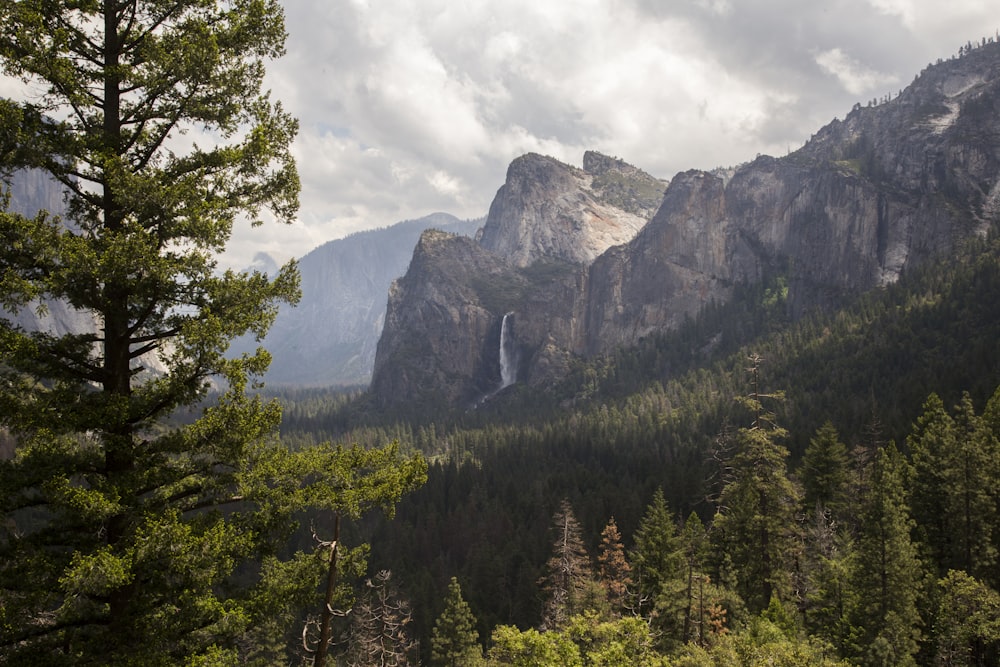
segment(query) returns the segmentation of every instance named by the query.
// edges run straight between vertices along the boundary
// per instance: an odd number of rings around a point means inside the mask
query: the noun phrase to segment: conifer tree
[[[435,622],[431,639],[431,664],[436,667],[470,667],[482,663],[482,650],[478,642],[479,635],[475,627],[476,621],[468,604],[462,597],[461,588],[456,578],[452,577],[448,587],[448,592],[445,602],[445,608]]]
[[[1000,657],[1000,594],[982,582],[961,571],[952,571],[937,583],[941,593],[933,630],[935,635],[935,664],[957,667],[978,667],[995,663]]]
[[[853,652],[863,665],[916,665],[915,656],[922,633],[918,602],[924,574],[911,534],[913,523],[910,517],[905,485],[909,465],[893,444],[889,444],[879,455],[874,464],[869,496],[865,501],[852,576],[853,606],[849,614],[857,635]]]
[[[613,614],[619,616],[625,604],[631,580],[631,567],[626,559],[619,531],[613,517],[608,522],[602,532],[600,550],[598,557],[600,582],[604,589]]]
[[[763,402],[764,398],[780,398],[780,394],[763,395],[759,389],[759,358],[753,355],[751,362],[752,392],[742,402],[753,414],[751,426],[739,429],[736,435],[738,449],[731,463],[731,479],[722,490],[717,514],[713,523],[713,537],[719,554],[728,557],[732,567],[737,591],[751,611],[761,612],[768,607],[772,594],[777,593],[786,599],[790,591],[791,568],[798,546],[795,512],[799,504],[799,494],[787,476],[786,461],[789,452],[776,441],[787,433],[775,425],[774,414],[766,409]]]
[[[0,173],[22,168],[42,169],[66,190],[67,219],[0,212],[0,424],[16,438],[16,456],[0,464],[0,662],[7,664],[231,664],[245,658],[255,629],[291,619],[311,602],[323,574],[322,560],[282,548],[303,509],[340,505],[342,451],[326,447],[289,453],[270,435],[281,416],[276,405],[245,393],[270,360],[263,350],[231,360],[224,355],[234,336],[264,336],[280,305],[298,299],[298,273],[290,263],[272,280],[259,273],[221,272],[217,262],[237,220],[290,222],[296,213],[299,182],[289,147],[298,125],[262,88],[265,62],[282,54],[285,37],[282,11],[276,0],[13,0],[0,3],[0,68],[23,83],[23,101],[0,100]],[[63,335],[21,330],[12,315],[55,300],[95,321],[95,329]],[[387,485],[379,483],[347,509],[390,504],[419,481],[421,460]]]
[[[978,577],[993,576],[997,552],[993,534],[998,496],[997,485],[1000,480],[1000,440],[984,419],[976,415],[970,396],[965,394],[953,417],[948,414],[939,398],[932,394],[925,403],[924,410],[907,442],[912,452],[914,471],[912,499],[914,517],[918,523],[918,533],[930,559],[942,577],[950,570],[961,570]]]
[[[706,574],[704,570],[705,552],[708,542],[704,525],[696,512],[692,512],[684,523],[680,536],[684,559],[684,574],[685,598],[682,642],[701,641],[705,605],[703,603]]]
[[[813,513],[804,533],[804,548],[797,580],[805,626],[809,632],[843,649],[851,631],[847,614],[854,602],[850,579],[854,554],[854,545],[850,531],[841,529],[828,510],[822,509]]]
[[[815,434],[805,452],[799,472],[802,481],[804,502],[807,510],[812,511],[819,507],[829,511],[834,521],[845,514],[849,505],[849,455],[846,447],[840,440],[836,430],[831,422],[826,422]]]
[[[945,500],[949,493],[946,469],[946,459],[951,451],[957,447],[954,421],[937,394],[931,394],[923,405],[923,410],[907,440],[907,445],[911,452],[914,474],[910,502],[912,514],[917,524],[917,534],[929,562],[943,569],[949,560],[951,529]]]
[[[640,614],[649,619],[665,644],[680,641],[683,633],[684,599],[685,583],[683,546],[678,536],[675,520],[665,499],[662,489],[657,488],[635,532],[633,548],[630,553],[638,602],[637,609]]]
[[[564,498],[552,521],[553,537],[552,554],[546,564],[545,574],[539,582],[546,598],[543,610],[542,629],[555,630],[564,627],[570,617],[583,611],[594,602],[592,598],[595,579],[590,557],[583,542],[582,532],[569,501]]]

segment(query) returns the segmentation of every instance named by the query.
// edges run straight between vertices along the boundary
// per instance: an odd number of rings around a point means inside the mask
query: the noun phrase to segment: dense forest
[[[1000,657],[1000,570],[995,558],[1000,544],[1000,394],[996,394],[1000,369],[1000,244],[992,236],[833,312],[815,312],[793,323],[784,305],[784,276],[775,275],[726,304],[713,304],[678,330],[605,358],[582,361],[570,380],[543,390],[516,385],[480,410],[401,418],[371,411],[362,391],[338,395],[317,391],[287,392],[281,438],[292,445],[328,438],[374,444],[397,439],[430,459],[427,483],[403,499],[394,520],[374,519],[352,526],[352,539],[371,543],[371,572],[391,573],[393,595],[407,602],[406,646],[411,660],[445,665],[437,652],[442,615],[453,614],[457,589],[487,657],[499,664],[837,664],[995,664]]]
[[[7,209],[9,194],[0,192],[0,662],[6,665],[224,666],[285,664],[342,665],[995,665],[1000,660],[1000,241],[994,233],[834,311],[790,318],[785,275],[778,271],[668,333],[601,359],[579,359],[569,379],[547,388],[514,384],[475,410],[376,411],[365,392],[263,391],[258,381],[270,362],[265,350],[226,355],[234,338],[263,337],[282,306],[302,297],[294,262],[276,273],[223,271],[218,262],[237,221],[289,223],[296,219],[300,182],[291,147],[299,124],[264,88],[266,63],[285,53],[284,13],[277,0],[68,1],[0,3],[0,66],[23,97],[0,100],[0,176],[35,168],[65,190],[66,222],[44,210],[30,217]],[[61,332],[23,327],[13,316],[58,302],[91,317],[96,326]],[[215,138],[204,147],[175,139],[193,129]]]

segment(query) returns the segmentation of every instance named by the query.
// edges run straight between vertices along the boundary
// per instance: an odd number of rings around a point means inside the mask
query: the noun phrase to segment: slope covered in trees
[[[992,476],[981,449],[949,450],[947,466],[935,447],[917,444],[925,422],[957,442],[960,433],[997,432],[986,404],[1000,379],[1000,245],[993,236],[971,244],[955,257],[918,271],[836,313],[811,315],[793,324],[785,315],[781,275],[725,306],[713,306],[676,332],[579,368],[570,381],[543,395],[516,386],[477,412],[404,422],[367,412],[364,395],[344,399],[334,408],[318,393],[291,396],[282,435],[289,441],[343,435],[372,443],[391,436],[413,444],[432,456],[427,484],[403,501],[396,522],[366,527],[375,562],[400,574],[400,584],[413,602],[415,636],[427,638],[451,577],[457,576],[486,646],[495,627],[538,628],[544,619],[545,599],[539,584],[552,553],[551,520],[563,501],[569,502],[595,569],[602,533],[613,516],[628,557],[636,600],[623,606],[648,617],[660,653],[673,652],[723,626],[730,632],[728,651],[739,641],[777,641],[772,617],[783,614],[795,622],[794,636],[821,643],[846,659],[864,662],[859,646],[878,640],[871,619],[891,617],[910,627],[880,640],[928,665],[944,631],[935,630],[938,600],[972,591],[987,609],[998,582],[983,577],[982,565],[963,565],[961,547],[929,554],[942,539],[925,536],[933,525],[961,526],[963,503],[979,508],[964,530],[992,543],[968,548],[990,563],[995,542],[996,498],[980,481],[957,484],[963,470]],[[913,546],[913,562],[920,562],[918,597],[904,610],[861,609],[863,583],[854,562],[875,548],[863,526],[894,520]],[[734,548],[747,542],[721,537],[716,522],[740,523],[737,500],[749,497],[733,474],[737,461],[779,461],[786,450],[785,466],[770,466],[772,481],[758,483],[791,532],[766,538],[782,545],[773,557],[771,573],[740,570],[751,557]],[[774,443],[753,454],[755,410],[749,412],[735,399],[750,393],[749,355],[758,354],[761,391],[782,389],[783,401],[762,401],[783,432],[766,435]],[[651,554],[643,529],[660,492],[677,535],[689,536]],[[660,598],[642,582],[642,563],[658,559],[670,573],[669,596]],[[870,496],[873,474],[888,475],[888,465],[907,486],[880,501]],[[934,483],[956,489],[934,508],[949,518],[927,516],[920,499],[934,492]],[[913,487],[921,469],[939,470],[949,480],[931,479]],[[899,453],[880,463],[882,452],[893,440]],[[515,641],[510,628],[501,633],[505,647]],[[984,620],[975,632],[993,632]],[[769,608],[776,596],[782,609]],[[967,630],[947,630],[969,638]]]
[[[390,446],[367,449],[324,444],[290,450],[273,437],[281,409],[246,391],[270,361],[263,349],[227,359],[229,341],[243,334],[263,338],[280,304],[298,300],[298,276],[292,263],[273,276],[219,271],[217,262],[237,220],[291,222],[297,210],[299,181],[289,147],[298,125],[263,88],[264,63],[282,54],[285,37],[282,8],[273,0],[46,2],[0,3],[0,70],[23,84],[18,101],[0,98],[0,177],[19,169],[36,168],[66,189],[65,224],[50,211],[7,211],[8,195],[0,200],[0,419],[6,447],[0,465],[0,659],[4,665],[268,665],[284,662],[290,637],[298,638],[308,610],[318,612],[321,640],[306,647],[321,667],[332,603],[345,604],[339,541],[293,543],[292,536],[304,511],[354,519],[373,506],[388,510],[425,477],[425,460]],[[17,316],[47,302],[81,314],[84,327],[24,327]],[[190,131],[212,137],[203,148],[175,139]],[[212,400],[203,402],[212,387],[224,388]]]

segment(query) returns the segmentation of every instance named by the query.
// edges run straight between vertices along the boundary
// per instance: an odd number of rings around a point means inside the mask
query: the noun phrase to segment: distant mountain
[[[65,211],[65,206],[62,187],[41,170],[20,170],[12,174],[7,185],[11,197],[9,210],[30,217],[42,210],[47,211],[54,215],[62,215]]]
[[[422,393],[438,401],[473,401],[486,397],[500,386],[501,321],[510,312],[517,342],[510,347],[511,377],[526,379],[528,365],[536,377],[557,377],[566,369],[567,351],[558,341],[578,339],[584,315],[578,296],[590,263],[609,249],[633,239],[655,210],[667,184],[622,161],[593,152],[585,153],[583,170],[537,154],[522,155],[509,166],[505,185],[499,189],[477,243],[442,233],[426,233],[418,243],[407,275],[395,283],[390,293],[387,323],[378,349],[371,391],[376,398],[387,403],[415,400]]]
[[[509,167],[506,182],[499,190],[492,204],[480,241],[483,248],[508,259],[513,265],[524,268],[541,259],[559,259],[587,265],[609,248],[630,241],[656,211],[667,184],[620,160],[589,151],[583,157],[583,169],[579,169],[545,156],[529,154],[515,160]]]
[[[494,203],[478,246],[439,233],[422,237],[408,273],[394,286],[370,388],[379,406],[430,399],[466,405],[481,398],[488,387],[500,387],[499,351],[502,322],[507,319],[506,357],[517,359],[517,381],[541,386],[559,379],[571,357],[603,354],[675,327],[709,303],[728,301],[736,287],[775,278],[785,288],[790,313],[796,317],[815,307],[833,308],[868,289],[894,282],[906,269],[951,252],[965,238],[984,234],[1000,217],[1000,44],[990,43],[928,68],[897,98],[854,110],[820,130],[802,149],[782,158],[762,156],[731,171],[685,171],[671,181],[654,216],[631,240],[605,250],[591,262],[567,250],[580,247],[580,230],[596,207],[588,200],[594,188],[567,166],[559,179],[550,176],[555,160],[530,155],[515,161]],[[516,182],[524,173],[538,174],[528,187]],[[486,273],[469,272],[472,263]],[[537,211],[549,211],[542,223]]]
[[[43,210],[54,216],[65,215],[65,205],[62,187],[41,170],[21,170],[12,174],[7,185],[10,195],[9,210],[30,218]],[[14,321],[28,331],[47,331],[56,335],[96,330],[97,322],[91,313],[79,311],[62,302],[46,302],[44,308],[39,309],[36,304],[30,307],[22,309],[12,317]]]
[[[436,213],[419,219],[406,221],[381,229],[357,233],[322,245],[301,258],[298,263],[301,277],[302,299],[296,307],[283,307],[263,344],[272,355],[272,366],[265,378],[267,383],[278,385],[319,386],[366,384],[370,380],[378,338],[381,334],[390,284],[405,273],[420,234],[431,227],[465,237],[474,234],[483,220],[463,221],[444,213]],[[269,274],[278,266],[272,257],[258,255],[251,267]],[[241,338],[231,348],[234,353],[252,349],[257,344]]]

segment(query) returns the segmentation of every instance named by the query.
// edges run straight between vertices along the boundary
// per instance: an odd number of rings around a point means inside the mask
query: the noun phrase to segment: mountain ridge
[[[304,386],[367,385],[374,365],[375,351],[384,321],[386,298],[392,280],[404,274],[420,233],[429,228],[447,229],[459,235],[473,235],[482,222],[478,220],[463,221],[445,213],[436,213],[417,219],[404,221],[384,228],[359,232],[318,246],[298,260],[302,297],[297,307],[283,306],[262,344],[272,354],[272,364],[265,378],[267,384]],[[255,349],[258,343],[249,339],[240,339],[230,348],[232,354]]]
[[[379,347],[387,357],[377,358],[371,391],[383,406],[434,394],[456,404],[473,401],[496,372],[492,349],[502,317],[510,313],[521,362],[519,379],[538,386],[558,380],[566,358],[604,354],[658,332],[670,330],[712,301],[727,301],[736,285],[757,283],[767,276],[783,276],[790,313],[797,318],[813,308],[833,308],[860,292],[895,281],[903,270],[950,251],[964,238],[983,234],[1000,209],[1000,44],[988,44],[957,59],[931,66],[897,97],[869,107],[855,106],[843,121],[836,119],[819,130],[801,149],[781,158],[761,156],[723,175],[693,169],[672,178],[656,213],[630,241],[609,247],[591,262],[570,261],[543,229],[541,241],[510,234],[517,244],[482,243],[486,252],[498,252],[514,261],[505,281],[528,280],[518,299],[492,306],[483,290],[470,297],[492,317],[490,328],[477,324],[474,344],[463,340],[453,321],[434,318],[452,306],[444,299],[433,308],[418,304],[420,275],[406,276],[413,298],[400,291],[390,303],[392,325],[385,328]],[[557,210],[581,196],[568,196],[562,181],[547,200],[536,190],[518,202],[502,187],[492,207],[501,206],[509,219],[547,207]],[[564,263],[554,290],[547,294],[532,283],[525,257]],[[485,353],[450,371],[446,380],[433,374],[450,340],[467,349],[479,346]],[[406,378],[386,394],[381,373],[397,373]],[[392,337],[429,342],[421,348],[392,345]],[[553,252],[523,253],[520,248],[553,248]],[[436,272],[435,281],[439,287],[449,273]],[[427,376],[412,366],[417,356]]]

